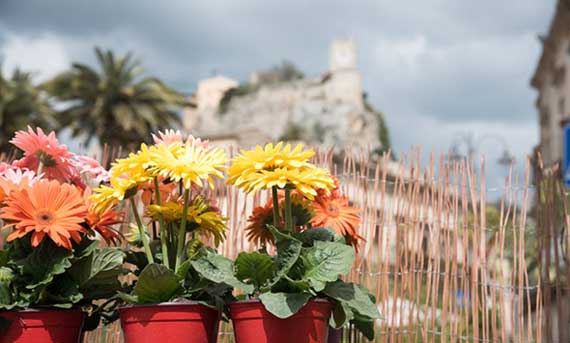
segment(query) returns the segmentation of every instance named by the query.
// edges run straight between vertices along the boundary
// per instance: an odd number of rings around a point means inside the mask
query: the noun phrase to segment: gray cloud
[[[517,153],[529,152],[536,139],[534,93],[528,85],[541,49],[536,37],[547,30],[555,5],[555,0],[493,0],[471,1],[441,0],[398,2],[387,0],[334,1],[326,0],[294,0],[283,2],[260,0],[158,1],[72,0],[0,0],[0,51],[10,58],[10,47],[27,45],[43,49],[51,43],[58,48],[49,50],[53,56],[66,55],[61,61],[78,60],[92,63],[94,59],[91,49],[94,45],[111,48],[120,52],[133,51],[143,62],[148,72],[159,75],[178,88],[190,91],[199,79],[209,76],[213,70],[244,80],[256,69],[268,67],[284,59],[292,60],[311,76],[327,70],[329,42],[336,36],[350,36],[356,41],[359,51],[359,65],[364,77],[365,87],[374,105],[385,112],[397,149],[402,150],[415,143],[442,149],[448,147],[455,131],[463,129],[478,133],[499,130]],[[42,69],[40,55],[39,62],[27,61],[29,65]],[[55,72],[61,63],[54,63],[50,71]],[[424,134],[438,131],[437,138]],[[526,139],[521,139],[520,132],[525,132]]]

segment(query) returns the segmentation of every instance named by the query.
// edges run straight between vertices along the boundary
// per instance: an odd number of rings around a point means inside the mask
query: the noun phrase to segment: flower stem
[[[168,245],[166,240],[167,230],[162,213],[159,212],[159,219],[160,229],[159,227],[160,233],[161,248],[163,264],[168,268],[170,268],[168,249]],[[160,191],[158,179],[157,177],[154,177],[154,182],[156,198],[156,202],[158,206],[162,206],[161,196]]]
[[[178,233],[177,249],[176,258],[176,262],[175,271],[178,271],[181,265],[184,261],[184,249],[186,233],[186,228],[187,218],[189,203],[189,189],[186,189],[184,193],[184,202],[182,215],[180,227]]]
[[[149,264],[154,263],[154,259],[151,251],[147,235],[143,226],[142,221],[138,213],[137,207],[133,197],[131,197],[130,200],[133,214],[135,218],[139,231],[143,245],[147,258]]]
[[[293,231],[293,221],[292,217],[291,200],[291,189],[287,187],[285,189],[285,221],[286,231],[291,232]]]
[[[279,223],[279,206],[278,195],[278,191],[276,186],[273,186],[272,189],[273,212],[273,224],[276,229],[278,229]]]
[[[38,176],[40,176],[43,171],[43,164],[41,160],[40,160],[38,164],[38,166],[36,174]]]

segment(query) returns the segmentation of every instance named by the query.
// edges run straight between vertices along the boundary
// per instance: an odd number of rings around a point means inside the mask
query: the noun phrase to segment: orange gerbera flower
[[[312,227],[329,227],[335,230],[336,233],[344,236],[348,244],[352,245],[357,249],[359,241],[364,239],[362,236],[358,235],[357,230],[360,224],[359,210],[349,204],[348,198],[338,195],[336,196],[324,196],[315,198],[313,205],[315,215],[311,220]]]
[[[46,234],[56,245],[72,250],[72,240],[78,243],[82,240],[80,233],[87,233],[86,229],[80,225],[88,214],[88,210],[84,203],[81,193],[76,187],[68,184],[62,184],[57,181],[40,180],[29,187],[11,193],[6,200],[0,217],[8,223],[4,227],[11,227],[12,231],[6,240],[10,241],[21,238],[32,232],[31,243],[33,247],[39,246]]]
[[[88,208],[88,214],[86,218],[86,224],[92,230],[100,234],[107,244],[117,244],[122,235],[113,226],[124,222],[124,213],[116,211],[112,206],[101,212],[95,211],[95,208],[90,199],[92,193],[90,188],[86,188],[83,195],[85,203]]]
[[[273,244],[274,239],[273,235],[267,227],[267,225],[273,225],[273,209],[272,202],[270,201],[264,206],[260,206],[253,209],[252,213],[248,219],[249,225],[245,228],[246,234],[247,239],[251,242],[261,245]]]

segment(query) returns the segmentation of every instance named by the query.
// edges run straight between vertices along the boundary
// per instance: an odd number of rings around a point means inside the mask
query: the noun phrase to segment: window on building
[[[561,96],[559,97],[558,106],[558,111],[561,115],[562,118],[564,118],[566,113],[565,106],[565,97]]]

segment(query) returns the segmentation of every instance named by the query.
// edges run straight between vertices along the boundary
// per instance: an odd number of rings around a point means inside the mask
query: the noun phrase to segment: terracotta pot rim
[[[123,305],[118,308],[119,310],[135,308],[161,307],[165,307],[186,306],[192,306],[199,305],[217,312],[217,310],[213,308],[207,306],[197,301],[186,301],[184,302],[169,302],[153,303],[135,304],[131,304]]]
[[[245,300],[240,300],[229,303],[229,305],[238,304],[258,303],[262,303],[260,299],[247,299]],[[324,298],[312,298],[314,299],[309,299],[307,302],[307,304],[311,302],[324,303],[330,303],[332,302],[328,299]]]

